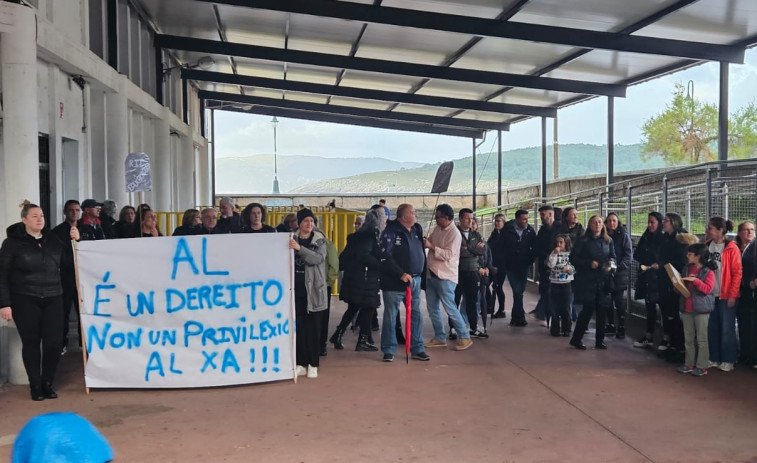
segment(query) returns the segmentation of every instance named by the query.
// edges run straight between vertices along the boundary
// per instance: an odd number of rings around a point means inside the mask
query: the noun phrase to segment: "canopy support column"
[[[476,211],[476,170],[477,172],[476,163],[476,139],[471,137],[472,143],[472,207],[473,211]]]
[[[497,196],[497,206],[502,205],[502,131],[498,130],[498,173]]]
[[[614,97],[610,96],[607,99],[607,154],[607,167],[606,184],[611,185],[614,181]]]
[[[718,123],[718,160],[723,161],[728,161],[728,128],[729,94],[728,88],[729,84],[729,62],[720,62],[719,116]]]
[[[541,202],[545,204],[547,195],[547,152],[547,122],[546,117],[542,116],[541,121],[541,182],[540,195],[542,199]]]

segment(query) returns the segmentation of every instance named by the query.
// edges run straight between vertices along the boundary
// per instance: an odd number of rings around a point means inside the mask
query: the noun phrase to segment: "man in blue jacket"
[[[421,285],[421,276],[424,271],[426,258],[423,246],[423,233],[421,225],[416,222],[416,215],[413,206],[409,204],[402,204],[397,208],[397,219],[388,221],[380,239],[384,260],[381,266],[381,276],[380,283],[383,295],[384,307],[381,335],[381,347],[384,362],[392,362],[398,346],[395,331],[395,323],[399,309],[405,305],[406,287],[410,286],[412,299],[411,306],[411,338],[405,341],[410,343],[412,359],[427,361],[431,359],[425,352],[422,336],[422,319],[420,311]]]

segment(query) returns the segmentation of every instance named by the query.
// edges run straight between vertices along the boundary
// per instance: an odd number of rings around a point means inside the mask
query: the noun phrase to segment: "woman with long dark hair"
[[[578,239],[570,254],[570,262],[575,268],[576,273],[574,282],[575,300],[583,305],[569,344],[580,350],[587,349],[582,342],[582,338],[589,325],[592,316],[596,311],[596,328],[595,349],[607,349],[604,339],[605,319],[607,308],[610,302],[612,274],[614,270],[610,264],[615,260],[615,248],[600,216],[594,215],[589,220],[585,235]]]
[[[613,241],[617,264],[617,269],[613,280],[614,286],[610,303],[608,307],[605,334],[615,334],[616,339],[625,339],[626,304],[625,293],[628,287],[630,268],[633,258],[633,249],[630,236],[626,228],[620,221],[616,213],[610,211],[605,220],[605,226],[609,235]]]
[[[127,205],[122,207],[119,214],[119,219],[113,226],[115,232],[118,238],[130,238],[133,226],[136,219],[136,210],[132,205]]]
[[[663,338],[658,347],[658,351],[670,361],[678,363],[684,360],[684,346],[685,340],[679,308],[680,297],[675,291],[667,271],[664,267],[669,264],[681,273],[685,270],[688,260],[687,255],[689,246],[698,242],[698,238],[694,235],[687,233],[683,226],[682,219],[677,213],[666,213],[662,223],[663,235],[663,242],[660,252],[658,276],[659,282],[659,302],[661,311],[663,332]]]
[[[715,299],[715,305],[708,324],[708,336],[710,355],[710,367],[716,367],[723,371],[732,371],[738,356],[738,342],[736,338],[736,309],[742,277],[742,269],[741,254],[736,243],[726,238],[726,234],[733,229],[733,223],[721,217],[711,217],[708,222],[705,232],[706,236],[706,244],[710,253],[711,259],[719,264],[715,272],[715,288],[713,292]]]
[[[249,203],[244,209],[241,214],[242,226],[240,232],[243,233],[272,233],[276,232],[276,229],[264,223],[266,222],[267,212],[266,207],[259,203]]]
[[[339,258],[339,268],[343,273],[343,279],[341,284],[339,298],[347,303],[348,307],[334,333],[329,339],[336,349],[343,349],[342,336],[357,313],[360,332],[355,351],[377,351],[378,347],[370,341],[372,316],[375,310],[380,306],[379,285],[381,254],[379,243],[379,238],[386,224],[386,216],[383,208],[375,208],[368,211],[360,229],[347,237],[347,243]]]
[[[0,317],[6,321],[14,320],[22,342],[22,357],[29,381],[32,400],[56,399],[57,395],[52,386],[61,354],[63,315],[61,276],[60,271],[68,257],[60,240],[45,228],[44,213],[40,207],[25,200],[21,214],[21,222],[10,226],[7,230],[7,236],[0,249]],[[79,240],[79,230],[73,225],[69,235],[72,240]]]
[[[660,271],[666,272],[659,264],[660,252],[664,239],[662,232],[662,226],[663,216],[658,212],[650,212],[648,215],[647,228],[643,234],[636,248],[634,256],[641,266],[641,270],[637,277],[634,299],[644,299],[646,311],[646,334],[633,343],[633,347],[646,347],[654,345],[653,337],[657,321],[657,307],[660,298],[659,285]]]

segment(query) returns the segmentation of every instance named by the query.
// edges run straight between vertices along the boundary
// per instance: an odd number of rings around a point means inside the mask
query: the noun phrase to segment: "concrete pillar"
[[[107,142],[106,117],[106,94],[98,89],[92,89],[90,86],[90,98],[89,139],[91,150],[89,162],[85,164],[87,174],[83,176],[91,178],[91,190],[86,189],[83,191],[91,191],[94,198],[102,198],[104,199],[108,197],[107,164]],[[126,204],[117,203],[119,208]]]
[[[3,110],[2,157],[0,161],[0,176],[3,192],[4,226],[19,221],[19,204],[25,199],[39,203],[38,121],[37,116],[37,65],[35,13],[33,9],[21,5],[5,4],[13,16],[13,31],[4,33],[0,39],[0,52],[2,80]],[[15,326],[12,322],[0,328],[0,344],[8,349],[0,349],[0,364],[7,365],[7,381],[16,384],[28,384],[28,379],[21,360],[21,343]]]
[[[179,191],[178,200],[178,210],[182,211],[186,209],[194,207],[194,190],[196,181],[195,176],[195,152],[194,143],[191,133],[187,136],[181,138],[181,150],[177,159],[178,163],[178,178],[175,179]]]
[[[106,98],[106,121],[107,173],[107,197],[115,201],[117,205],[122,206],[130,203],[125,187],[125,160],[129,150],[129,134],[130,128],[126,89],[127,78],[121,74],[118,93],[107,93]],[[101,200],[106,198],[98,198]]]
[[[198,190],[195,194],[195,203],[198,205],[208,205],[212,204],[211,193],[212,186],[211,175],[211,161],[207,142],[199,148],[197,169],[198,181]]]
[[[171,153],[170,138],[170,127],[167,120],[167,113],[163,117],[153,121],[154,137],[154,152],[151,153],[153,162],[152,171],[153,203],[152,207],[159,211],[169,211],[173,210],[172,197]]]

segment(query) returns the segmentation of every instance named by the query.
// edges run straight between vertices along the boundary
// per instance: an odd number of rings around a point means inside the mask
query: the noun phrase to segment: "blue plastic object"
[[[113,451],[107,441],[97,429],[84,418],[70,412],[55,412],[34,417],[22,428],[15,441],[12,456],[11,463],[104,463],[112,461],[114,457]]]

